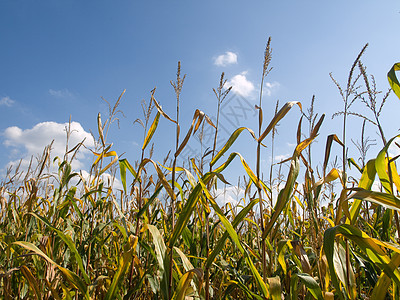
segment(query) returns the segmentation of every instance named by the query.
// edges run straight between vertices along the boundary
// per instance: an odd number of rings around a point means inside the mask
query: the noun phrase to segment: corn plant
[[[109,108],[109,114],[105,121],[97,115],[97,136],[89,175],[72,168],[72,164],[84,141],[70,148],[68,142],[64,157],[51,159],[51,144],[44,148],[44,153],[25,170],[20,167],[8,170],[0,185],[0,299],[360,299],[399,299],[400,272],[399,222],[397,213],[400,209],[400,178],[396,165],[397,157],[391,157],[389,147],[399,147],[396,136],[387,140],[381,122],[383,107],[388,101],[389,91],[378,101],[379,94],[373,77],[369,76],[361,59],[366,47],[360,53],[351,67],[345,89],[332,77],[344,102],[344,110],[335,114],[344,118],[341,139],[334,131],[327,137],[322,161],[316,163],[310,147],[317,138],[326,115],[314,112],[315,96],[306,112],[300,102],[277,103],[272,119],[266,122],[263,115],[262,90],[266,76],[270,73],[271,43],[269,39],[265,50],[261,83],[257,131],[247,127],[236,128],[221,147],[217,147],[221,105],[231,89],[227,87],[223,72],[214,93],[217,99],[216,125],[203,111],[196,110],[186,135],[180,139],[180,96],[184,80],[179,62],[176,81],[172,82],[177,102],[176,116],[172,118],[162,108],[153,88],[149,103],[142,101],[143,119],[135,122],[143,126],[143,141],[140,156],[135,162],[121,158],[108,140],[108,131],[120,114],[118,108],[124,93]],[[292,156],[276,165],[263,166],[260,161],[269,137],[273,148],[277,126],[293,108],[292,116],[298,114],[298,126],[292,130],[297,139]],[[178,158],[195,133],[203,131],[205,126],[211,126],[215,136],[201,158],[189,157],[189,165],[180,165]],[[231,185],[224,176],[231,171],[233,160],[238,160],[242,167],[236,190],[245,189],[244,194],[235,205],[231,203],[220,205],[216,196],[217,187]],[[154,135],[161,122],[173,126],[174,146],[160,163],[153,158]],[[362,118],[361,143],[355,143],[362,159],[354,159],[346,141],[348,117]],[[232,145],[240,142],[243,131],[249,133],[254,142],[256,162],[255,172],[247,162],[252,153],[232,152]],[[374,159],[369,157],[371,141],[364,136],[368,126],[377,126],[382,147]],[[395,73],[400,69],[399,62],[388,73],[389,85],[400,99],[400,85]],[[366,112],[351,110],[356,101],[365,104]],[[333,150],[337,145],[341,152],[339,165]],[[122,181],[122,189],[118,190],[113,183],[116,177]],[[209,168],[204,168],[204,159],[210,156]],[[288,166],[288,172],[281,171],[284,164]],[[279,174],[275,177],[273,170],[279,167]]]

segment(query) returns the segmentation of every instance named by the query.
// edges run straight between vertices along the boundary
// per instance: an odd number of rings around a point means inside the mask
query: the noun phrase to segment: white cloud
[[[4,97],[3,96],[0,100],[0,106],[4,106],[2,105],[9,107],[10,107],[16,102],[9,97],[7,96]]]
[[[63,158],[66,148],[66,128],[68,128],[68,123],[44,122],[36,124],[32,129],[22,129],[15,126],[7,128],[3,133],[5,146],[12,148],[13,157],[18,156],[23,159],[22,166],[28,166],[31,156],[35,157],[42,154],[45,146],[49,145],[54,140],[52,147],[51,154],[52,159],[56,156]],[[93,147],[94,141],[90,133],[86,132],[79,122],[71,122],[71,133],[69,141],[69,149],[71,149],[86,138],[85,143],[86,147]],[[80,150],[72,164],[73,169],[79,169],[83,167],[86,156],[90,151],[81,146]],[[14,165],[19,162],[19,159],[9,163],[8,165]]]
[[[240,187],[234,186],[229,186],[224,189],[217,189],[215,199],[220,206],[222,206],[228,203],[231,203],[235,207],[244,196],[244,191],[245,190]]]
[[[103,173],[100,177],[101,179],[104,183],[104,187],[113,187],[111,188],[115,191],[116,189],[121,190],[123,190],[123,186],[121,181],[107,173]],[[94,176],[89,174],[86,170],[81,170],[80,173],[83,179],[87,182],[89,182],[93,180],[94,178]]]
[[[267,96],[271,96],[273,92],[277,91],[279,89],[280,85],[280,83],[275,81],[273,82],[267,82],[265,85],[265,92]]]
[[[74,97],[73,93],[71,92],[67,89],[57,90],[49,89],[49,94],[55,97],[60,98],[69,98]]]
[[[246,78],[247,72],[243,72],[240,74],[236,75],[230,80],[226,82],[225,87],[229,87],[232,86],[232,91],[246,98],[248,97],[252,98],[252,94],[255,89],[254,84]]]
[[[228,50],[225,54],[221,55],[219,55],[216,59],[215,57],[214,63],[215,65],[224,67],[231,64],[236,64],[237,62],[237,54],[229,51]]]

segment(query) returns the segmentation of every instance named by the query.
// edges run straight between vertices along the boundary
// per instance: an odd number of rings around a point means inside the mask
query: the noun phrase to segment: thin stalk
[[[365,85],[367,90],[368,100],[362,98],[362,102],[372,111],[376,122],[373,122],[367,118],[366,119],[373,123],[378,127],[381,139],[385,148],[387,141],[384,135],[383,129],[380,123],[379,117],[382,109],[390,92],[390,90],[385,94],[381,102],[379,109],[377,111],[377,105],[376,96],[379,92],[376,90],[376,86],[374,76],[371,76],[372,82],[372,89],[366,72],[366,69],[361,62],[358,62],[358,66],[361,73],[363,77]],[[390,164],[391,163],[388,151],[386,151],[386,155],[389,180],[390,182],[391,194],[394,195],[393,176]],[[396,210],[394,213],[396,228],[399,234],[400,232],[400,227],[399,218]]]
[[[180,76],[181,68],[181,64],[179,60],[178,65],[177,74],[177,78],[176,82],[171,82],[171,84],[174,88],[176,96],[177,103],[176,108],[176,134],[175,153],[173,161],[172,172],[171,187],[174,194],[175,186],[175,179],[176,173],[175,175],[177,156],[176,154],[179,146],[179,135],[180,131],[179,122],[180,95],[185,77],[185,74],[182,79]],[[170,245],[169,268],[169,298],[173,297],[172,296],[173,278],[173,245]],[[173,198],[171,200],[171,212],[172,232],[174,231],[175,225],[175,202]]]
[[[357,94],[349,103],[349,97],[355,93],[355,85],[360,77],[359,74],[354,81],[352,78],[354,70],[366,48],[367,48],[368,44],[366,44],[361,51],[354,62],[350,71],[347,84],[346,92],[344,98],[343,130],[342,135],[343,148],[342,153],[343,178],[343,188],[346,189],[347,183],[347,177],[346,168],[347,158],[346,137],[347,119],[348,111],[353,102],[358,98]],[[348,244],[348,240],[345,238],[346,246],[346,272],[347,277],[346,279],[348,287],[349,285],[350,269],[350,264],[349,260],[350,256]]]
[[[269,38],[267,44],[266,49],[264,55],[264,60],[262,76],[261,80],[259,100],[258,115],[259,119],[258,134],[259,138],[261,135],[261,131],[263,119],[262,110],[262,96],[263,90],[264,80],[271,69],[268,69],[271,58],[271,50],[270,46],[271,38]],[[264,236],[265,227],[264,220],[264,214],[262,194],[260,183],[260,172],[261,156],[260,158],[261,150],[261,141],[257,141],[257,149],[256,158],[257,156],[256,165],[257,187],[257,191],[259,199],[260,221],[261,234]],[[262,260],[263,278],[265,282],[267,278],[266,257],[266,251],[265,238],[261,238],[261,254]]]
[[[274,128],[272,131],[271,146],[271,158],[272,160],[270,168],[269,181],[271,187],[270,192],[270,204],[272,208],[273,206],[273,178],[272,180],[273,175],[274,159],[274,151],[275,139],[275,135],[277,132],[278,131]],[[277,113],[279,105],[279,99],[276,103],[275,110],[275,117]]]
[[[152,100],[155,92],[155,87],[151,92],[151,96],[150,101],[148,107],[143,99],[141,104],[144,117],[144,123],[139,119],[135,121],[142,125],[144,130],[143,133],[143,140],[145,141],[148,129],[149,122],[151,113],[153,108],[152,104]],[[143,181],[138,179],[139,185],[139,192],[137,195],[137,199],[138,211],[142,210],[143,187]],[[133,278],[134,266],[134,258],[132,258],[130,273],[129,278],[129,286],[131,286]],[[140,220],[137,216],[136,221],[136,226],[135,235],[138,236],[140,229]],[[142,147],[141,153],[141,157],[139,165],[140,166],[144,160],[145,148]],[[138,253],[138,257],[140,260],[140,250]],[[141,170],[138,175],[140,179],[141,174]],[[122,209],[122,202],[121,207]]]
[[[211,162],[215,155],[219,125],[220,107],[223,101],[226,97],[230,91],[232,87],[229,87],[227,90],[223,91],[223,89],[226,83],[226,80],[224,80],[224,73],[221,74],[219,88],[218,86],[217,90],[213,89],[218,101],[217,110],[215,129],[214,135],[213,146],[211,154]],[[206,257],[208,258],[210,250],[209,227],[209,213],[205,212],[206,216]],[[210,300],[209,287],[209,269],[207,266],[205,269],[205,296],[206,300]],[[210,162],[209,172],[213,170]]]

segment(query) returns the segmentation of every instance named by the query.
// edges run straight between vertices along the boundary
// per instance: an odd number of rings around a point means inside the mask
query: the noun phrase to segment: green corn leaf
[[[358,187],[366,190],[370,190],[375,179],[376,172],[375,165],[375,159],[373,159],[368,161],[363,170],[361,178]],[[351,207],[350,212],[350,217],[351,223],[353,226],[356,222],[358,217],[362,202],[363,199],[356,199]]]
[[[278,242],[278,246],[277,250],[278,256],[278,262],[281,266],[283,270],[285,275],[287,274],[287,268],[285,258],[285,248],[286,250],[287,246],[290,246],[290,240],[282,240]]]
[[[77,274],[59,265],[50,258],[32,243],[23,241],[18,241],[13,243],[13,244],[18,245],[30,251],[31,251],[45,259],[46,261],[55,266],[59,269],[68,281],[74,286],[84,295],[85,299],[89,300],[90,298],[88,294],[88,286],[80,278]]]
[[[186,272],[188,272],[194,269],[195,269],[187,257],[179,248],[175,247],[173,248],[180,257],[182,261],[183,266]],[[192,281],[191,285],[196,294],[195,297],[199,297],[200,298],[201,287],[203,278],[203,276],[197,276],[198,280],[197,288],[193,282]]]
[[[352,199],[356,199],[363,200],[375,203],[383,206],[387,208],[395,210],[400,211],[400,199],[390,194],[380,192],[376,192],[359,188],[353,188],[355,189],[350,189],[356,191],[352,194],[351,194],[347,200]]]
[[[237,129],[236,129],[229,138],[228,140],[219,152],[218,152],[210,163],[211,166],[213,166],[225,152],[229,150],[229,149],[233,144],[242,132],[245,130],[249,131],[249,132],[254,139],[257,140],[257,139],[253,131],[250,129],[246,127],[241,127]]]
[[[146,202],[143,206],[141,210],[139,210],[136,217],[139,218],[149,207],[154,201],[157,197],[161,190],[162,190],[163,186],[161,186],[157,188],[157,189],[153,194]]]
[[[229,287],[235,285],[242,289],[246,294],[248,297],[248,299],[252,299],[263,300],[266,298],[261,297],[258,295],[252,292],[246,285],[239,281],[234,280],[230,280],[227,284],[228,285],[227,292],[229,292]],[[227,297],[223,298],[226,299]]]
[[[379,153],[375,161],[375,167],[381,183],[387,193],[392,193],[392,189],[390,180],[389,176],[387,172],[388,167],[388,163],[387,156],[388,150],[391,144],[396,138],[400,137],[400,135],[396,135],[396,136],[389,140],[382,150]],[[394,162],[390,163],[393,164]]]
[[[142,147],[142,151],[143,150],[146,148],[155,132],[159,122],[160,116],[160,112],[157,112],[155,119],[154,119],[152,124],[148,131]]]
[[[229,236],[229,234],[226,230],[223,235],[219,240],[213,251],[210,254],[207,259],[205,263],[205,268],[210,268],[217,255],[222,251],[226,241]],[[247,216],[250,211],[259,201],[259,199],[253,199],[247,206],[241,210],[232,223],[232,228],[236,228],[243,219]]]
[[[177,300],[184,300],[186,295],[187,295],[187,291],[192,280],[195,274],[201,281],[203,277],[203,270],[198,268],[197,268],[195,269],[190,270],[183,275],[179,281],[178,285],[175,290],[172,299]]]
[[[383,272],[382,272],[373,290],[371,295],[371,299],[378,300],[382,300],[386,299],[386,295],[389,288],[392,283],[392,280]],[[400,254],[398,253],[394,253],[391,259],[390,266],[393,270],[398,268],[400,265]]]
[[[400,99],[400,84],[396,76],[396,74],[395,72],[400,70],[400,63],[395,63],[389,71],[387,75],[389,83],[392,89],[399,99]]]
[[[357,168],[358,171],[362,174],[363,171],[361,167],[357,164],[353,158],[348,158],[348,162],[349,168],[351,168],[351,164],[352,165]]]
[[[324,298],[322,294],[322,292],[319,285],[315,279],[308,274],[304,273],[298,273],[297,276],[300,280],[306,287],[312,295],[315,298],[319,300],[323,300]]]
[[[131,165],[127,160],[128,159],[120,159],[119,162],[120,171],[121,181],[123,185],[124,190],[125,194],[127,189],[126,186],[126,169],[128,169],[134,177],[135,179],[137,178],[137,174],[134,169]],[[140,178],[139,181],[140,183]]]
[[[128,240],[128,241],[124,246],[124,251],[122,255],[119,259],[118,266],[113,278],[112,282],[110,286],[104,299],[109,300],[115,299],[119,291],[119,286],[121,286],[129,267],[133,257],[137,243],[138,243],[138,238],[131,235]]]
[[[30,287],[34,293],[36,299],[42,299],[41,294],[39,287],[39,285],[36,279],[33,275],[29,269],[26,265],[22,265],[20,268],[21,271],[24,276],[27,280]]]
[[[144,159],[140,167],[139,166],[139,170],[144,167],[147,163],[152,163],[153,165],[156,170],[158,177],[171,199],[176,200],[176,196],[171,187],[157,163],[150,159]]]
[[[90,280],[89,277],[84,268],[82,258],[77,250],[75,244],[72,240],[70,236],[65,235],[63,232],[52,226],[48,220],[43,217],[39,216],[38,215],[34,213],[29,213],[37,219],[41,221],[45,224],[55,232],[56,232],[59,237],[64,241],[70,250],[73,254],[78,264],[78,266],[87,284],[90,284]]]
[[[277,221],[279,216],[289,201],[292,193],[295,181],[298,175],[300,166],[298,156],[293,156],[287,180],[284,189],[280,191],[276,205],[275,205],[273,213],[262,235],[262,238],[265,239]]]
[[[247,265],[248,265],[264,297],[269,297],[269,293],[268,288],[266,284],[263,280],[261,276],[254,265],[249,255],[245,249],[244,249],[236,232],[232,225],[226,217],[210,193],[201,179],[198,180],[201,185],[202,189],[214,210],[223,224],[230,237],[244,257]]]
[[[240,159],[242,164],[246,172],[250,178],[253,183],[258,187],[262,188],[266,193],[270,192],[270,190],[265,184],[262,180],[257,180],[257,177],[248,165],[241,154],[237,152],[232,152],[234,153],[231,153],[227,160],[219,167],[212,172],[219,173],[226,169],[237,155]]]
[[[342,224],[326,230],[324,234],[324,240],[323,247],[328,263],[332,282],[336,290],[340,292],[340,285],[336,273],[334,263],[334,256],[335,240],[338,235],[340,235],[357,244],[357,245],[369,258],[373,263],[377,266],[392,280],[398,285],[400,282],[400,274],[399,270],[391,265],[391,260],[386,253],[381,247],[384,244],[376,240],[371,238],[365,233],[359,229],[351,225],[346,224]],[[340,298],[343,299],[343,295],[339,293]]]
[[[286,206],[290,199],[292,194],[294,185],[298,175],[300,166],[299,162],[299,158],[302,151],[307,148],[316,137],[318,133],[320,127],[324,119],[325,115],[322,115],[319,120],[314,127],[309,137],[297,145],[295,149],[294,153],[292,157],[290,168],[284,189],[280,191],[277,202],[276,202],[273,213],[262,235],[263,240],[265,239],[273,227],[278,219],[281,213]],[[292,105],[297,104],[296,102]]]
[[[180,213],[177,221],[175,225],[174,229],[168,242],[169,247],[172,248],[186,226],[196,205],[200,198],[200,195],[202,191],[202,188],[200,184],[197,184],[196,186],[191,192],[188,198],[185,203],[181,213]]]
[[[201,111],[197,109],[196,110],[193,117],[191,126],[188,131],[184,139],[179,147],[175,153],[175,157],[179,157],[178,156],[184,148],[188,142],[191,135],[196,133],[205,116],[205,114]]]
[[[262,142],[264,139],[269,133],[276,125],[290,110],[294,105],[298,105],[301,111],[302,108],[301,103],[297,101],[293,101],[291,102],[287,102],[277,113],[271,121],[270,123],[258,139],[258,142]]]

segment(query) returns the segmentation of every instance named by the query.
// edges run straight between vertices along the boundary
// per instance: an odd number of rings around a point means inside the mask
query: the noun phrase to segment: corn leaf
[[[267,278],[267,280],[269,287],[270,295],[272,299],[273,300],[280,300],[282,299],[282,295],[281,284],[279,276],[275,277],[269,278]]]
[[[129,266],[132,261],[132,258],[134,254],[136,246],[138,242],[138,237],[131,235],[128,240],[128,241],[124,246],[124,251],[122,255],[119,259],[118,267],[115,273],[111,284],[109,288],[105,297],[105,300],[110,300],[115,299],[121,285],[125,278],[125,274],[127,273]]]
[[[87,284],[90,284],[90,280],[88,275],[85,270],[82,259],[77,249],[76,248],[75,244],[72,240],[70,236],[68,236],[61,231],[56,228],[52,226],[48,220],[43,217],[39,216],[38,215],[34,213],[29,213],[36,218],[41,221],[54,231],[55,231],[60,238],[64,241],[70,250],[73,254],[78,264],[78,266]]]
[[[210,268],[214,260],[218,254],[222,251],[226,241],[229,236],[229,234],[226,230],[223,235],[219,240],[213,251],[210,254],[207,259],[205,263],[205,268]],[[256,204],[259,202],[259,199],[253,199],[247,206],[241,210],[232,223],[232,228],[236,228],[239,224],[251,210],[254,206]]]
[[[292,193],[294,184],[299,172],[299,168],[300,168],[298,156],[294,154],[291,164],[290,168],[284,189],[279,192],[278,199],[275,205],[273,213],[262,235],[262,238],[265,239],[277,221],[279,216],[285,207],[287,203],[288,203]]]
[[[229,287],[235,286],[235,285],[237,286],[245,292],[249,300],[250,299],[264,300],[266,298],[261,297],[250,290],[246,285],[239,281],[233,280],[229,280],[231,281],[227,282],[228,288],[225,292],[229,292]],[[227,298],[226,296],[225,298]]]
[[[375,179],[376,172],[375,165],[375,159],[373,159],[368,161],[364,168],[358,187],[366,190],[370,190]],[[355,224],[358,217],[362,202],[363,199],[356,199],[355,197],[355,200],[350,210],[350,216],[351,224],[353,225]]]
[[[296,146],[296,148],[292,157],[290,168],[286,182],[285,187],[279,192],[278,199],[275,205],[273,213],[262,235],[263,240],[265,239],[273,227],[278,219],[281,213],[286,206],[289,201],[292,194],[294,185],[298,175],[300,166],[299,161],[299,157],[302,151],[307,148],[316,137],[318,133],[320,127],[324,119],[325,115],[322,115],[317,123],[314,127],[309,137]],[[296,102],[292,105],[297,104]]]
[[[195,207],[200,197],[200,194],[202,190],[201,184],[197,184],[195,188],[193,189],[192,190],[188,198],[185,203],[181,213],[180,213],[177,221],[175,225],[174,229],[168,242],[169,248],[172,248],[176,241],[179,237],[186,226],[187,222],[188,222]]]
[[[371,295],[371,299],[378,300],[382,300],[386,298],[386,295],[389,288],[392,282],[392,280],[383,272],[382,272],[373,290]],[[398,268],[400,265],[400,254],[395,252],[392,256],[391,261],[389,265],[393,270]]]
[[[20,269],[24,276],[27,280],[29,284],[30,287],[34,293],[36,299],[42,299],[41,297],[41,293],[39,289],[39,285],[36,279],[33,275],[29,269],[26,265],[22,265]]]
[[[389,83],[392,89],[399,99],[400,99],[400,84],[396,76],[396,74],[395,72],[400,70],[400,63],[395,63],[389,71],[387,75]]]
[[[226,153],[236,140],[243,131],[246,130],[250,133],[252,137],[256,140],[256,137],[253,131],[250,129],[246,127],[241,127],[237,129],[236,129],[229,138],[228,140],[218,153],[215,156],[210,163],[211,166],[213,166],[219,159],[224,153]]]
[[[274,117],[271,121],[270,123],[258,139],[258,142],[262,142],[264,139],[269,133],[276,125],[290,110],[293,106],[297,104],[299,107],[301,111],[302,108],[301,103],[297,101],[291,101],[293,102],[288,102],[276,113]]]
[[[170,121],[176,124],[177,124],[177,122],[168,116],[162,109],[161,105],[159,105],[159,104],[154,97],[153,93],[151,96],[151,98],[154,103],[156,107],[156,108],[161,115]]]
[[[156,115],[155,119],[154,119],[152,124],[148,131],[142,147],[142,151],[143,150],[146,148],[155,132],[159,122],[160,117],[160,113],[159,111]]]
[[[159,268],[162,274],[164,270],[164,262],[166,255],[166,251],[167,249],[164,242],[163,238],[160,233],[158,229],[154,225],[146,224],[146,225],[144,229],[148,229],[150,232],[153,238],[153,243],[155,247],[156,254],[157,260],[159,264]]]
[[[205,116],[205,114],[201,111],[197,109],[196,110],[193,117],[191,126],[188,131],[184,139],[180,145],[175,153],[175,157],[179,157],[178,156],[187,144],[192,133],[192,131],[194,135],[195,133],[198,129]]]
[[[120,171],[121,181],[124,189],[125,195],[127,191],[126,184],[126,169],[128,169],[134,177],[135,179],[137,178],[137,174],[134,169],[131,165],[127,160],[128,159],[120,159],[119,162]]]
[[[304,273],[298,273],[297,276],[300,280],[306,287],[315,299],[322,300],[324,299],[322,292],[319,285],[315,279],[308,274]]]
[[[380,192],[376,192],[359,188],[353,188],[355,189],[350,189],[355,191],[354,193],[349,196],[347,200],[352,199],[356,199],[363,200],[375,203],[383,206],[387,208],[392,209],[399,211],[400,211],[400,199],[390,194]]]
[[[351,225],[346,224],[342,224],[326,230],[324,234],[324,240],[323,247],[327,260],[333,285],[337,291],[341,291],[334,264],[334,245],[336,236],[342,236],[355,243],[369,258],[377,266],[392,280],[398,285],[400,282],[400,274],[399,270],[393,268],[391,265],[390,259],[386,253],[375,240],[371,238],[365,233],[359,229]],[[343,300],[343,295],[339,293],[339,297]]]
[[[248,253],[243,247],[237,234],[231,223],[227,219],[222,211],[210,193],[201,179],[198,180],[201,185],[202,189],[214,210],[223,224],[230,237],[244,257],[246,262],[250,269],[258,285],[261,290],[264,297],[269,297],[269,293],[268,288],[253,263]]]
[[[337,134],[332,134],[327,137],[327,139],[325,151],[325,155],[323,169],[325,173],[326,168],[328,164],[329,159],[332,145],[333,141],[337,142],[337,143],[343,147],[344,147],[344,145],[336,135]]]
[[[387,171],[388,169],[388,164],[387,155],[389,147],[394,140],[399,137],[400,137],[400,135],[397,135],[388,141],[386,145],[384,147],[379,153],[375,161],[375,165],[376,171],[379,177],[380,181],[386,192],[391,194],[392,192],[391,180],[390,179]],[[394,163],[393,161],[391,164]]]
[[[18,245],[30,251],[31,251],[45,259],[48,262],[58,268],[69,282],[75,287],[84,295],[85,299],[90,299],[88,293],[88,286],[80,278],[77,274],[59,265],[51,259],[49,257],[33,244],[29,242],[22,241],[18,241],[13,243],[13,244]]]
[[[103,147],[105,147],[105,141],[103,131],[103,126],[101,120],[101,115],[102,114],[98,113],[97,122],[99,135],[102,143]]]
[[[197,268],[195,269],[190,270],[183,275],[179,281],[178,285],[176,288],[173,296],[172,299],[180,300],[184,300],[187,293],[188,288],[195,274],[201,281],[203,277],[203,270],[198,268]]]

